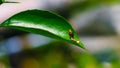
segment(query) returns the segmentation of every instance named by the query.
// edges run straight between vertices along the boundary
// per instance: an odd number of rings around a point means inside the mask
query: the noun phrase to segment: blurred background
[[[0,23],[1,23],[8,18],[13,15],[19,12],[30,9],[34,9],[47,10],[52,11],[62,16],[68,20],[74,28],[78,34],[80,38],[80,39],[84,44],[87,50],[87,51],[80,48],[76,46],[57,40],[46,37],[39,35],[8,28],[1,27],[0,30],[0,68],[120,68],[120,22],[119,24],[120,18],[120,0],[7,0],[5,1],[18,2],[20,3],[5,3],[0,5]]]

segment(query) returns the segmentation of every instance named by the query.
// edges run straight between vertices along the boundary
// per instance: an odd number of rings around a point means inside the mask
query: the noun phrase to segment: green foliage
[[[5,68],[10,68],[9,60],[8,59],[8,55],[4,55],[0,56],[0,63],[1,65],[2,63],[4,68],[5,65]],[[2,65],[0,67],[1,68],[2,66]]]
[[[107,5],[108,6],[116,4],[119,4],[120,2],[120,0],[74,0],[72,4],[67,6],[67,7],[63,10],[68,11],[72,14],[76,13],[74,14],[82,12],[89,10],[91,10],[95,8],[100,8],[102,6],[106,6]]]
[[[56,39],[58,39],[69,42],[70,43],[72,43],[81,47],[84,48],[84,46],[80,41],[79,43],[79,39],[76,33],[70,24],[62,17],[58,15],[48,11],[38,10],[28,10],[23,12],[22,12],[15,15],[10,18],[1,24],[0,26],[13,28],[18,29],[25,31],[34,33],[43,35],[49,37]]]
[[[14,2],[2,0],[0,0],[0,4],[5,3],[20,3],[18,2]]]
[[[4,1],[5,0],[0,0],[0,4],[2,4]]]
[[[22,56],[23,61],[22,59],[21,63],[24,63],[25,65],[24,60],[28,59],[29,60],[33,59],[38,62],[36,63],[39,64],[39,67],[33,67],[34,66],[32,65],[37,66],[33,64],[37,64],[31,61],[30,63],[32,67],[31,68],[69,68],[67,67],[69,60],[68,59],[68,55],[70,59],[72,57],[70,56],[69,56],[71,51],[70,50],[68,46],[67,44],[66,46],[66,44],[62,42],[56,41],[57,42],[52,42],[46,45],[43,45],[39,47],[32,49],[25,50],[19,53],[18,56]],[[23,68],[22,66],[21,68]]]

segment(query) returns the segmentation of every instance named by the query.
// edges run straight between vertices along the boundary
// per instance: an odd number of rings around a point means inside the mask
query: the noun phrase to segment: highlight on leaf
[[[70,24],[69,24],[67,20],[66,20],[62,17],[55,13],[49,11],[41,10],[26,10],[28,11],[24,11],[14,15],[1,24],[0,25],[0,26],[5,27],[7,27],[21,30],[33,33],[39,34],[52,38],[57,39],[68,42],[69,43],[75,44],[76,45],[82,48],[84,48],[84,45],[82,44],[83,43],[78,41],[80,40],[77,34]]]

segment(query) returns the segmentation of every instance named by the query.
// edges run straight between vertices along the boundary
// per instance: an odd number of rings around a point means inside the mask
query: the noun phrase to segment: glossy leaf
[[[72,43],[81,47],[84,48],[84,46],[80,40],[79,42],[79,39],[76,33],[73,29],[71,25],[62,17],[58,15],[48,11],[38,10],[29,10],[22,12],[15,15],[10,18],[1,24],[1,26],[15,28],[15,29],[19,29],[25,31],[39,34],[49,37],[56,39],[58,39],[69,42],[70,43]]]

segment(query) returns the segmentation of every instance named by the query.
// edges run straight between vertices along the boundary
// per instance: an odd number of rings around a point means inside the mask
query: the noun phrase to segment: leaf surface
[[[28,11],[24,11],[14,15],[0,25],[0,26],[4,27],[8,27],[21,30],[29,32],[43,35],[49,37],[56,39],[59,39],[63,41],[67,41],[68,42],[76,45],[82,47],[80,48],[84,48],[84,46],[80,40],[79,42],[79,38],[74,30],[70,24],[62,17],[56,14],[49,11],[37,10],[26,10]]]

